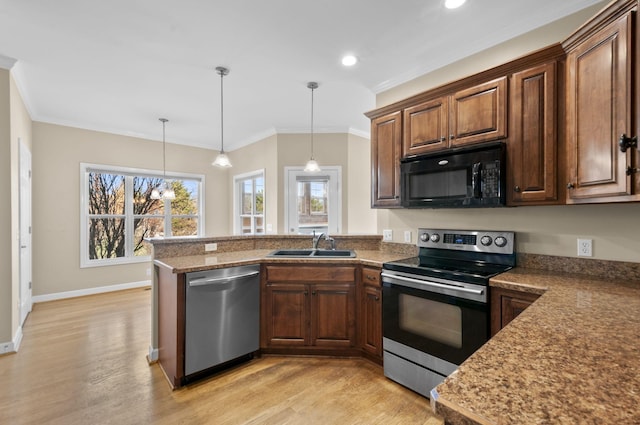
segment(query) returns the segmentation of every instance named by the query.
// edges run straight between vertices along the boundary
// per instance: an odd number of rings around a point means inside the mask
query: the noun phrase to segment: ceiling
[[[309,133],[311,118],[311,92],[306,83],[314,80],[320,85],[314,92],[314,132],[350,132],[368,137],[369,121],[362,113],[375,108],[375,94],[592,5],[602,0],[536,0],[533,8],[531,0],[470,0],[459,10],[446,10],[442,0],[281,0],[261,1],[235,0],[223,2],[216,0],[0,0],[0,52],[7,66],[17,59],[12,71],[33,120],[158,140],[162,138],[161,116],[168,118],[166,141],[212,149],[220,149],[220,76],[214,71],[217,65],[231,69],[224,79],[224,149],[232,150],[277,133]],[[349,69],[339,62],[344,53],[354,53],[360,61]]]

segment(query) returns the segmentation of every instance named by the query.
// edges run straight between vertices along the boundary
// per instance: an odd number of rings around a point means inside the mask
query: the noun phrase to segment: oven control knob
[[[430,240],[435,243],[439,241],[440,239],[440,238],[439,234],[433,234],[430,236]]]
[[[506,238],[502,236],[499,236],[495,238],[495,244],[499,247],[503,247],[507,245],[507,240]]]
[[[491,237],[487,235],[486,235],[481,238],[481,244],[484,246],[490,246],[493,241]]]
[[[429,234],[427,233],[424,233],[420,234],[420,240],[424,242],[427,242],[429,239]]]

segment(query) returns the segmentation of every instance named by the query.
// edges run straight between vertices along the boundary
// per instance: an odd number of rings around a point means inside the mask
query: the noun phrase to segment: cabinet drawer
[[[362,280],[363,284],[367,285],[381,287],[381,277],[380,275],[381,271],[380,269],[364,267],[362,270]]]
[[[266,268],[268,281],[293,282],[354,282],[355,278],[355,267],[319,266],[297,266],[267,266]]]

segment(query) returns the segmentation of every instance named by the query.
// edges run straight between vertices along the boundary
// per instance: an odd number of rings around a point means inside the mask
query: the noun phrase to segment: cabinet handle
[[[316,296],[314,295],[316,295],[316,291],[314,291],[316,290],[312,291],[312,295]]]
[[[371,281],[375,281],[377,280],[376,277],[369,275],[366,276],[367,280]]]
[[[631,138],[625,135],[627,134],[622,134],[619,139],[618,143],[620,148],[620,151],[624,153],[625,152],[630,148],[638,148],[638,141],[637,136],[632,138]]]
[[[440,138],[440,142],[444,142],[446,141],[446,137],[444,136],[443,136]]]
[[[640,172],[640,168],[637,168],[627,167],[626,174],[627,176],[631,176],[633,174],[637,172]]]
[[[516,185],[514,188],[514,192],[519,193],[520,193],[521,189],[520,187]]]
[[[449,138],[452,140],[456,138],[455,137],[454,134],[450,134]]]
[[[574,189],[574,187],[575,187],[573,183],[569,182],[567,185],[567,189]]]
[[[308,295],[308,291],[304,291],[304,295],[307,296]]]
[[[377,301],[379,301],[380,297],[379,299],[379,296],[376,296],[375,299]]]

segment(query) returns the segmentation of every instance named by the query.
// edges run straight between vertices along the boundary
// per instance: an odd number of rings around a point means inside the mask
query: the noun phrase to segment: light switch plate
[[[411,231],[409,230],[405,231],[404,232],[404,242],[407,243],[411,243],[412,238]]]
[[[393,240],[393,231],[390,229],[384,229],[383,232],[383,241],[387,241],[389,242]]]
[[[208,243],[206,244],[205,245],[205,251],[207,252],[216,251],[217,249],[217,243]]]

